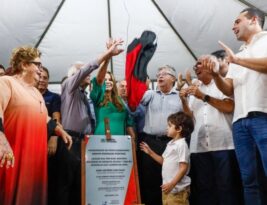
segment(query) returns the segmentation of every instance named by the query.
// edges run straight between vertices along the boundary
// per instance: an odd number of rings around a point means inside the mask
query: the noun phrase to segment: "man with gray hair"
[[[58,195],[58,204],[71,205],[81,204],[81,141],[85,135],[92,134],[93,126],[92,121],[92,117],[87,97],[84,92],[85,88],[90,84],[90,76],[91,72],[98,68],[101,63],[100,69],[104,68],[108,65],[109,59],[113,56],[120,54],[123,50],[118,48],[118,46],[122,45],[123,41],[120,39],[118,40],[113,40],[106,51],[95,60],[90,63],[86,64],[79,62],[75,63],[70,69],[68,73],[68,78],[63,82],[62,87],[61,103],[62,125],[72,137],[73,141],[73,145],[70,151],[66,150],[62,150],[61,175],[61,179],[59,179],[60,187]]]
[[[170,139],[166,135],[167,123],[167,119],[169,115],[179,111],[182,111],[182,107],[178,92],[174,87],[176,79],[176,72],[174,68],[168,65],[162,66],[164,67],[159,68],[156,76],[158,89],[156,91],[152,90],[147,90],[142,98],[141,103],[146,108],[145,115],[145,125],[143,129],[143,133],[139,137],[139,141],[142,141],[148,144],[158,155],[162,155],[163,151],[165,150],[166,146]],[[149,156],[142,152],[138,155],[139,161],[139,169],[140,183],[142,202],[147,205],[162,205],[162,194],[161,189],[162,181],[161,170],[161,166],[156,162]]]

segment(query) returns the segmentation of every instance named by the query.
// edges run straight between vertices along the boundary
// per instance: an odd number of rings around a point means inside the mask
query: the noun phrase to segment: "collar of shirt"
[[[171,91],[165,94],[166,93],[164,93],[158,89],[157,88],[156,92],[167,95],[172,94],[176,94],[179,92],[177,91],[176,90],[174,87],[170,90]]]
[[[79,90],[86,95],[88,94],[86,90],[81,88],[80,86],[79,89]]]
[[[261,37],[267,35],[267,31],[262,31],[254,35],[250,43],[249,44],[245,44],[245,43],[242,45],[241,46],[239,49],[239,51],[241,51],[245,49],[250,45],[252,44],[253,46],[254,42],[255,42]]]
[[[209,87],[215,83],[213,79],[212,79],[209,84],[205,84],[201,81],[199,79],[199,86],[202,86]]]

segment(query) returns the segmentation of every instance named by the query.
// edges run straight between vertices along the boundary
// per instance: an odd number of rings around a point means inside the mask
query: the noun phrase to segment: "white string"
[[[126,2],[126,0],[124,0],[123,3],[124,8],[127,14],[127,18],[128,16],[127,20],[126,33],[126,42],[125,40],[126,49],[124,50],[127,50],[128,44],[129,29],[130,21],[130,14],[127,7]]]

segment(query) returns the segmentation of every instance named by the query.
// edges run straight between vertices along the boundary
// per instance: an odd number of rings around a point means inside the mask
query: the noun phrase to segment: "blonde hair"
[[[12,50],[12,56],[11,54],[10,64],[12,68],[12,73],[16,74],[22,72],[22,69],[21,64],[24,63],[28,63],[36,58],[41,56],[41,52],[36,48],[29,46],[20,46],[22,47],[18,47]]]
[[[106,73],[109,74],[113,83],[113,86],[111,92],[111,98],[110,100],[109,96],[107,92],[105,92],[103,101],[100,104],[100,106],[107,106],[108,103],[112,101],[115,106],[119,111],[119,112],[123,111],[124,107],[124,106],[121,100],[118,95],[118,89],[117,91],[116,81],[114,75],[109,71]]]

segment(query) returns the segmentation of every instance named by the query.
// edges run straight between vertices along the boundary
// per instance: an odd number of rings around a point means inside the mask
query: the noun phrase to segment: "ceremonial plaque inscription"
[[[121,136],[112,135],[112,139],[107,139],[105,135],[94,135],[90,137],[89,141],[85,147],[85,163],[84,167],[85,171],[85,205],[112,205],[135,204],[140,203],[140,199],[138,181],[138,175],[136,175],[135,158],[132,145],[133,141],[130,136]]]

